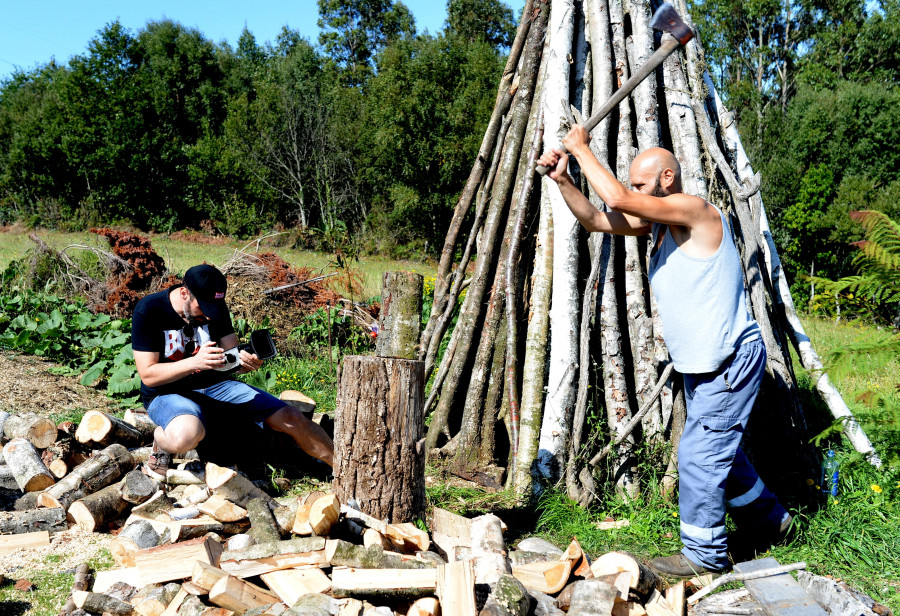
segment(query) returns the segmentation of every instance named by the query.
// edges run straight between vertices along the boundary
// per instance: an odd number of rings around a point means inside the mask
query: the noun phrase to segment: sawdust
[[[0,573],[10,580],[26,577],[33,572],[47,570],[48,562],[52,562],[52,568],[57,571],[65,571],[76,568],[81,563],[96,560],[107,547],[112,535],[91,532],[74,525],[70,530],[51,534],[49,545],[33,548],[20,548],[11,553],[0,556]]]

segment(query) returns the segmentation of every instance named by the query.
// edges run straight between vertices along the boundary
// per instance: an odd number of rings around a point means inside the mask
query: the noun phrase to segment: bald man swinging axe
[[[651,234],[649,278],[663,324],[663,336],[676,370],[683,374],[688,413],[679,449],[679,499],[682,552],[650,560],[650,566],[660,573],[674,577],[692,577],[699,574],[729,570],[729,552],[740,537],[728,541],[725,518],[726,507],[745,538],[745,549],[762,550],[787,538],[793,520],[758,475],[739,446],[765,370],[766,354],[758,326],[747,310],[740,257],[720,210],[703,199],[682,193],[680,165],[671,152],[657,147],[638,154],[630,168],[630,191],[591,153],[587,127],[575,124],[561,142],[565,149],[550,149],[538,161],[558,187],[568,207],[587,231],[637,236]],[[577,160],[581,171],[610,211],[598,211],[577,187],[568,172],[568,153]]]

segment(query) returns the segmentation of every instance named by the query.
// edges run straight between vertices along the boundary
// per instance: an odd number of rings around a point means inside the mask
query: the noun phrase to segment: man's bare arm
[[[651,226],[648,222],[631,215],[619,212],[600,212],[575,185],[567,171],[567,165],[568,157],[558,150],[552,150],[543,155],[538,163],[552,169],[547,175],[556,182],[567,205],[577,219],[587,231],[612,233],[622,235],[644,235],[650,232]]]

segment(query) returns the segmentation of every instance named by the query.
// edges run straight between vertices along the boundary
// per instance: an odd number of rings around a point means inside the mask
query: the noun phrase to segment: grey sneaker
[[[155,441],[148,460],[143,466],[142,471],[147,475],[160,481],[165,481],[167,472],[172,462],[172,454],[161,449],[157,445]]]

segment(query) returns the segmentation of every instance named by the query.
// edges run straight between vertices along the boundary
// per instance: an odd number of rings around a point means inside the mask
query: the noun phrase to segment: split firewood
[[[109,550],[115,563],[122,567],[135,567],[134,555],[137,551],[158,546],[160,539],[159,535],[150,523],[145,520],[137,520],[125,526],[119,534],[111,539],[109,543]]]
[[[346,505],[341,505],[341,512],[346,519],[358,522],[369,528],[373,528],[392,540],[400,541],[412,550],[428,551],[430,545],[430,539],[427,533],[418,529],[412,524],[389,524],[385,522]]]
[[[256,544],[254,540],[250,535],[241,532],[240,534],[234,535],[228,538],[225,542],[225,549],[227,552],[242,551]]]
[[[685,602],[685,582],[682,580],[666,589],[665,596],[667,602],[676,616],[684,616],[686,607]]]
[[[511,575],[503,574],[496,583],[491,586],[491,592],[479,616],[528,616],[532,603],[532,599],[523,584]]]
[[[219,562],[221,569],[240,578],[249,577],[275,570],[303,566],[327,566],[328,562],[325,552],[326,542],[324,538],[318,537],[300,538],[263,544],[259,544],[238,552],[224,552],[221,556]]]
[[[190,595],[185,598],[178,610],[177,616],[199,616],[208,607],[196,596]]]
[[[81,563],[76,567],[74,579],[70,595],[60,612],[58,616],[70,616],[77,608],[71,595],[72,592],[79,591],[86,591],[90,586],[90,567],[85,563]]]
[[[198,485],[193,484],[185,486],[175,505],[179,507],[185,507],[198,505],[208,500],[211,496],[211,492],[207,485]]]
[[[71,457],[73,445],[73,439],[69,437],[65,437],[59,439],[41,452],[41,460],[47,468],[56,479],[60,479],[69,473],[69,458]]]
[[[697,603],[700,599],[722,585],[735,581],[743,581],[762,578],[789,572],[797,570],[806,569],[807,564],[803,561],[787,565],[782,565],[746,573],[730,573],[719,577],[707,583],[705,587],[691,596],[688,600],[688,604],[693,605]]]
[[[473,519],[471,529],[472,551],[476,584],[494,584],[503,575],[511,572],[500,518],[492,514],[486,514]],[[570,564],[566,576],[572,570]],[[547,592],[540,588],[536,589]]]
[[[124,616],[133,613],[133,607],[131,604],[105,594],[86,591],[74,591],[72,594],[73,601],[76,607],[94,613],[105,613],[114,614],[118,616]]]
[[[200,616],[234,616],[236,612],[224,608],[212,607],[208,607],[202,612],[201,612]]]
[[[367,548],[373,545],[380,546],[382,549],[389,550],[394,546],[389,540],[376,530],[368,528],[363,531],[363,545]]]
[[[593,574],[590,568],[590,564],[589,560],[582,549],[576,538],[574,538],[560,558],[562,560],[570,560],[572,563],[572,574],[584,578],[592,578]]]
[[[273,603],[249,609],[245,612],[243,616],[279,616],[289,608],[283,603]]]
[[[474,565],[471,560],[449,563],[437,569],[437,581],[436,594],[440,600],[442,613],[448,616],[476,616],[475,585]]]
[[[568,582],[572,572],[572,561],[568,559],[562,560],[530,563],[512,568],[512,575],[528,588],[547,594],[556,594],[563,590]]]
[[[146,501],[140,505],[136,506],[132,509],[132,514],[156,519],[159,514],[167,512],[175,508],[175,504],[169,496],[164,491],[159,490]]]
[[[248,510],[236,505],[219,494],[210,495],[206,500],[196,505],[199,510],[222,522],[233,522],[247,518],[248,514]]]
[[[332,583],[328,576],[319,569],[289,569],[265,573],[260,576],[263,582],[286,604],[293,606],[301,596],[311,593],[326,593],[331,589]]]
[[[191,576],[198,561],[215,566],[218,562],[222,551],[221,544],[214,539],[206,537],[140,550],[134,554],[135,567],[139,572],[141,581],[145,584],[168,582],[185,578]]]
[[[273,603],[279,602],[279,598],[271,592],[251,583],[233,576],[227,575],[216,582],[210,590],[209,595],[209,600],[216,605],[231,610],[240,616],[249,609]]]
[[[134,607],[134,611],[143,616],[161,616],[161,615],[178,594],[181,589],[180,584],[174,583],[170,583],[155,589],[137,603],[133,603]]]
[[[67,510],[72,503],[117,481],[133,467],[133,459],[126,448],[118,444],[114,444],[93,455],[89,459],[75,467],[69,474],[39,496],[38,503],[40,507],[61,507]]]
[[[615,603],[610,616],[645,616],[647,613],[643,606],[637,602],[632,602],[619,603]]]
[[[576,582],[572,595],[571,603],[568,612],[569,616],[608,616],[611,612],[616,596],[616,591],[612,586],[596,579],[589,579]]]
[[[270,503],[273,498],[255,486],[250,480],[231,469],[219,466],[212,463],[207,463],[205,474],[207,484],[214,494],[219,494],[241,507],[246,507],[250,499],[259,497]]]
[[[268,503],[269,502],[260,498],[252,498],[247,505],[246,513],[250,520],[251,529],[246,533],[252,537],[257,544],[277,542],[281,540],[281,536]]]
[[[37,449],[45,449],[51,445],[57,440],[58,432],[56,424],[48,418],[31,413],[11,415],[3,422],[3,434],[5,438],[11,441],[17,438],[25,439]]]
[[[152,442],[155,430],[157,426],[150,418],[146,411],[137,409],[127,409],[123,415],[123,420],[136,429],[142,434],[142,442],[147,443]]]
[[[549,595],[531,589],[527,589],[530,595],[535,600],[534,613],[535,616],[565,616],[565,612],[560,608],[556,599]]]
[[[457,546],[471,546],[471,520],[441,508],[435,507],[432,516],[432,538],[441,553],[449,559],[452,549]]]
[[[601,577],[622,572],[627,572],[631,573],[630,587],[641,596],[648,596],[653,589],[661,588],[661,581],[658,575],[632,555],[622,552],[609,552],[599,557],[590,567],[594,577]]]
[[[195,584],[191,581],[183,581],[182,584],[182,588],[187,594],[200,596],[208,594],[208,589],[203,588]]]
[[[340,605],[338,613],[338,616],[362,616],[364,611],[366,608],[366,604],[362,601],[352,598],[345,598],[339,601]]]
[[[299,497],[292,497],[288,499],[281,498],[275,499],[276,505],[272,512],[276,523],[282,536],[287,537],[292,531],[297,509],[299,505]]]
[[[2,454],[19,488],[24,492],[37,492],[47,488],[55,483],[55,479],[43,463],[37,450],[31,442],[21,437],[16,437],[4,446]],[[11,421],[12,417],[7,422]]]
[[[335,598],[358,596],[376,596],[384,598],[411,598],[434,594],[437,583],[437,569],[364,569],[336,567],[332,571],[332,593]]]
[[[441,613],[438,599],[431,597],[424,597],[417,600],[412,604],[407,612],[406,616],[440,616]]]
[[[279,396],[279,398],[295,408],[307,414],[312,414],[316,407],[316,403],[313,399],[298,391],[294,390],[284,390]]]
[[[203,589],[207,592],[212,588],[214,584],[224,577],[228,575],[226,571],[204,562],[200,561],[194,563],[191,574],[191,582],[195,585]]]
[[[129,449],[133,457],[135,464],[143,464],[149,461],[149,458],[152,452],[152,446],[144,446],[146,447],[141,447]]]
[[[94,531],[98,529],[103,529],[127,510],[130,504],[121,497],[121,482],[106,487],[96,492],[87,495],[76,501],[69,506],[68,515],[78,526],[87,531]]]
[[[334,613],[334,599],[321,593],[308,593],[300,598],[291,608],[289,613],[295,616],[329,616]]]
[[[206,485],[205,472],[183,468],[167,469],[165,483],[172,485]]]
[[[531,552],[535,552],[547,555],[543,560],[553,560],[557,559],[563,555],[564,551],[548,541],[539,537],[530,537],[518,542],[517,549]]]
[[[67,530],[65,510],[58,508],[51,508],[49,509],[35,509],[20,511],[0,512],[0,535],[17,534],[44,531],[51,533]]]
[[[314,491],[299,498],[291,528],[291,532],[298,535],[307,536],[313,534],[313,529],[309,520],[309,516],[313,502],[319,498],[326,495],[324,492]]]
[[[309,513],[309,523],[314,534],[318,536],[327,536],[334,525],[340,517],[340,503],[335,495],[331,494],[325,494],[312,502]]]
[[[138,505],[146,501],[158,491],[159,484],[140,470],[136,469],[126,474],[121,487],[122,498],[127,502],[134,505]]]
[[[333,566],[352,567],[362,569],[415,569],[432,568],[434,566],[412,557],[408,557],[384,550],[380,546],[374,545],[367,547],[361,546],[341,540],[328,540],[326,544],[325,553],[326,560]]]
[[[537,552],[522,550],[513,550],[508,554],[511,566],[514,567],[539,562],[545,562],[553,559],[546,554],[541,552]]]
[[[136,447],[142,445],[144,438],[141,432],[118,417],[99,411],[92,411],[85,413],[75,433],[75,437],[78,442],[85,444],[96,444],[103,447],[116,443],[129,447]]]
[[[168,604],[160,615],[161,616],[176,616],[180,607],[186,598],[191,594],[185,589],[182,584],[177,593]]]
[[[647,600],[644,604],[644,608],[648,615],[649,616],[675,616],[675,612],[674,612],[664,596],[655,588],[651,592]]]

